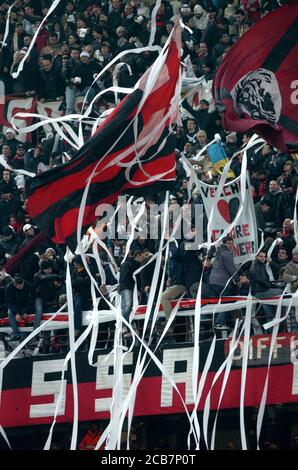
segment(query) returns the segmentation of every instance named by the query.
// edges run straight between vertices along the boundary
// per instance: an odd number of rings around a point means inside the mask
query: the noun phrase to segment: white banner
[[[214,200],[216,193],[216,186],[209,185],[198,180],[198,182],[206,213],[209,221],[212,206],[214,211],[213,225],[211,228],[212,241],[216,241],[227,227],[229,227],[231,223],[234,219],[241,204],[243,203],[243,209],[237,224],[231,231],[229,235],[234,239],[234,244],[233,251],[235,264],[239,264],[254,259],[258,248],[257,230],[252,196],[249,184],[246,186],[245,197],[241,197],[240,190],[240,176],[232,182],[226,183],[216,205],[214,205]]]

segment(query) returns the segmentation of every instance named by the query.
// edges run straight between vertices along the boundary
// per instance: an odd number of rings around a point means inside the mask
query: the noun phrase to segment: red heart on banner
[[[239,208],[239,199],[235,197],[235,198],[230,199],[230,201],[228,202],[224,200],[219,200],[217,204],[218,209],[222,217],[226,222],[230,224],[235,218]]]
[[[218,209],[222,217],[226,222],[230,224],[231,222],[230,215],[229,204],[224,200],[219,200],[217,204]]]

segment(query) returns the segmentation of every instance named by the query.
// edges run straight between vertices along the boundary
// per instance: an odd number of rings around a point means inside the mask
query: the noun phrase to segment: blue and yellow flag
[[[218,174],[222,174],[224,167],[228,162],[227,155],[223,146],[222,143],[214,143],[208,147],[207,151],[211,161],[214,169],[215,169]],[[231,170],[230,169],[227,175],[228,178],[235,178],[235,173]]]

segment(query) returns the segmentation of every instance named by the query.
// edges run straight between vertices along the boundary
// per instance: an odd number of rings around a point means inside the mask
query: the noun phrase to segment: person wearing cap
[[[100,91],[96,83],[93,84],[94,78],[99,72],[101,68],[98,62],[90,58],[90,54],[86,51],[82,51],[80,54],[80,60],[76,67],[72,71],[70,78],[70,85],[66,89],[66,114],[72,113],[74,109],[75,104],[75,100],[77,96],[84,96],[86,101],[84,102],[87,106],[94,98],[99,91]]]
[[[23,339],[26,335],[20,331],[17,322],[27,319],[28,315],[34,313],[34,292],[32,284],[28,282],[21,277],[20,276],[16,276],[13,281],[9,283],[6,287],[5,292],[5,300],[8,307],[8,316],[10,323],[12,329],[13,335],[11,339],[16,340]]]
[[[194,7],[193,14],[194,12],[193,22],[194,20],[194,25],[199,31],[203,32],[207,27],[209,21],[209,17],[207,12],[203,9],[201,5],[195,5]]]
[[[38,89],[39,77],[39,67],[36,60],[33,59],[30,53],[27,57],[23,65],[23,70],[19,73],[18,77],[14,77],[14,73],[17,72],[20,63],[27,54],[28,50],[28,47],[23,47],[15,54],[13,63],[10,69],[10,74],[12,78],[11,83],[10,93],[17,95],[19,94],[24,95],[24,93],[27,97],[36,95]]]
[[[16,133],[13,128],[9,128],[5,131],[6,143],[9,147],[11,151],[11,155],[14,156],[16,153],[17,146],[22,143],[17,139],[16,138]]]
[[[197,110],[192,107],[187,100],[188,99],[184,99],[182,102],[182,106],[194,117],[196,123],[197,123],[200,130],[206,130],[208,126],[209,120],[209,103],[206,99],[201,99],[199,105],[199,109]],[[192,143],[196,143],[195,141]]]
[[[45,251],[43,255],[43,259],[51,262],[52,266],[52,270],[54,274],[56,274],[64,276],[65,272],[64,261],[57,254],[54,248],[52,247],[48,247]]]
[[[36,231],[35,227],[31,224],[30,223],[26,223],[23,227],[23,231],[24,237],[23,241],[20,246],[19,249],[23,249],[26,246],[33,240],[36,235]]]
[[[22,277],[30,282],[33,282],[33,278],[35,273],[39,271],[39,253],[34,251],[35,246],[38,246],[38,249],[42,251],[44,249],[44,245],[47,241],[42,242],[38,240],[38,236],[40,232],[38,228],[27,222],[23,227],[23,233],[25,237],[22,242],[18,248],[18,252],[25,248],[27,249],[25,255],[22,259],[22,262],[19,266],[19,272]]]

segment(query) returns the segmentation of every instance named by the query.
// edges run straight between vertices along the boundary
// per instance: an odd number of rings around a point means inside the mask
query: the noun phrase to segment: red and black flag
[[[298,0],[293,0],[287,4],[268,14],[254,26],[250,28],[228,52],[216,74],[213,84],[213,94],[218,108],[222,113],[224,129],[242,132],[252,129],[261,136],[283,151],[298,149],[298,24]]]
[[[106,120],[101,124],[92,138],[78,152],[74,159],[67,163],[36,176],[30,182],[27,210],[33,221],[56,243],[66,243],[72,248],[76,246],[78,216],[83,194],[90,176],[94,173],[90,183],[85,207],[82,227],[85,229],[94,223],[96,209],[99,204],[113,204],[121,193],[134,193],[142,196],[146,190],[157,191],[164,188],[175,179],[176,170],[175,137],[171,126],[177,120],[180,91],[180,68],[181,30],[177,23],[170,41],[153,65],[145,73],[136,86],[134,91],[119,103]]]

